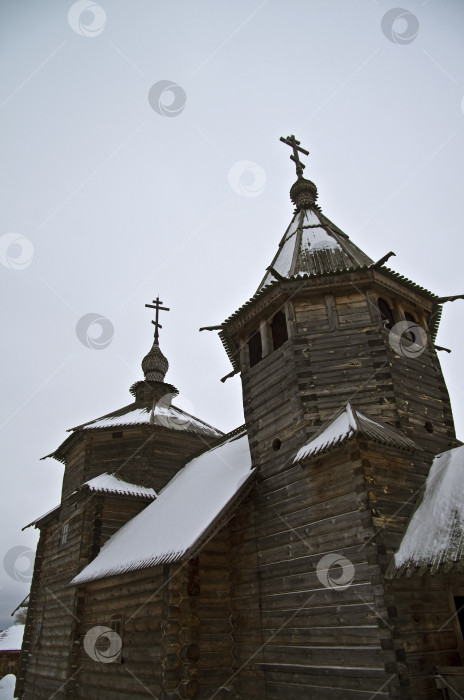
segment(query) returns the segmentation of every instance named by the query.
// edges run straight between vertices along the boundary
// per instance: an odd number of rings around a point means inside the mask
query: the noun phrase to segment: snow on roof
[[[0,700],[14,700],[15,694],[16,676],[13,674],[8,674],[0,680]]]
[[[460,446],[435,456],[426,481],[423,499],[411,519],[398,551],[395,555],[394,560],[397,569],[405,570],[417,568],[423,569],[420,573],[435,573],[442,563],[448,570],[463,557],[464,549],[464,446]]]
[[[114,474],[104,473],[84,483],[75,491],[70,496],[75,495],[81,488],[88,487],[92,492],[105,493],[109,493],[141,497],[155,499],[157,495],[154,489],[133,484],[123,480]],[[23,530],[40,522],[49,515],[59,511],[61,504],[54,508],[22,528]]]
[[[354,244],[350,241],[349,237],[318,211],[311,209],[303,209],[295,214],[279,245],[278,250],[270,266],[279,274],[284,277],[290,278],[302,275],[318,275],[332,272],[369,266],[373,261]],[[272,273],[268,272],[259,286],[258,291],[275,280]]]
[[[73,579],[72,584],[79,584],[95,579],[153,566],[159,563],[174,561],[180,558],[194,546],[209,527],[222,515],[225,508],[237,494],[253,473],[247,435],[242,433],[232,437],[194,459],[178,472],[159,494],[157,499],[125,525],[107,541],[96,558]]]
[[[87,429],[104,428],[129,425],[149,424],[166,427],[175,430],[191,432],[198,432],[215,437],[219,437],[222,433],[203,421],[174,406],[156,406],[154,412],[144,407],[132,407],[132,405],[126,410],[122,410],[114,413],[86,423],[73,429]]]
[[[308,457],[314,455],[335,445],[352,436],[357,428],[357,426],[350,404],[347,404],[343,412],[330,422],[328,426],[324,429],[299,450],[294,460],[296,462]]]
[[[297,462],[327,450],[340,444],[344,441],[359,433],[371,440],[403,450],[413,451],[418,448],[415,443],[390,425],[369,418],[355,409],[348,403],[342,411],[338,413],[324,425],[320,429],[298,452],[293,461]]]
[[[24,624],[18,624],[10,627],[0,633],[0,651],[13,651],[20,650],[22,645],[22,641],[24,632]]]
[[[156,498],[156,493],[154,489],[136,485],[125,481],[113,474],[104,473],[84,483],[83,486],[88,487],[92,492],[111,493],[143,497],[147,497],[152,499]]]

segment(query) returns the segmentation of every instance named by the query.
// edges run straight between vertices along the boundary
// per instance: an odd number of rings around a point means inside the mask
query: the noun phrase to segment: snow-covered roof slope
[[[165,427],[175,430],[193,432],[207,435],[211,437],[220,437],[222,433],[207,423],[191,415],[179,408],[172,405],[168,406],[156,405],[155,409],[152,413],[151,409],[144,407],[131,405],[102,417],[73,428],[73,430],[82,429],[110,428],[131,425],[139,425],[148,424]]]
[[[459,446],[436,456],[429,471],[422,500],[411,519],[398,551],[394,558],[396,575],[417,570],[419,574],[436,573],[440,566],[446,571],[456,567],[464,569],[463,555],[464,551],[464,446]]]
[[[24,631],[24,624],[18,624],[10,627],[0,633],[0,651],[15,651],[21,649]]]
[[[303,275],[319,275],[340,270],[349,270],[371,265],[373,261],[351,241],[349,237],[345,234],[317,209],[303,209],[295,214],[279,245],[278,251],[270,266],[281,276],[287,278]],[[258,287],[258,291],[274,280],[273,276],[269,271]]]
[[[121,479],[115,474],[104,473],[84,483],[75,491],[69,496],[74,496],[79,490],[87,488],[93,492],[117,494],[149,499],[154,499],[157,495],[154,489],[130,483]],[[33,525],[36,525],[42,521],[48,516],[58,512],[61,508],[61,504],[54,508],[22,528],[23,530]]]
[[[198,545],[200,539],[218,519],[224,515],[225,510],[252,475],[250,452],[246,432],[231,437],[224,442],[192,460],[182,468],[159,494],[157,499],[125,525],[106,542],[98,555],[71,583],[79,584],[95,579],[153,566],[159,563],[175,561]]]
[[[134,496],[149,498],[153,499],[157,497],[154,489],[136,485],[125,481],[113,474],[104,473],[84,483],[83,486],[94,492],[105,493],[109,493]]]
[[[405,450],[411,451],[418,448],[414,442],[388,424],[369,418],[355,409],[349,403],[324,425],[320,429],[305,445],[300,448],[293,462],[297,462],[306,459],[336,446],[358,434],[379,443]]]

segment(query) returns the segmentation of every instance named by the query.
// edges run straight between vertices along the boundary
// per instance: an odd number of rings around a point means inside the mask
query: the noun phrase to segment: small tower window
[[[394,319],[392,310],[388,303],[382,298],[378,298],[378,306],[385,329],[386,328],[390,330],[393,326],[395,322]]]
[[[262,344],[261,337],[259,329],[251,336],[248,342],[249,358],[250,367],[252,367],[258,363],[262,358]]]
[[[68,521],[64,523],[63,522],[61,533],[60,544],[62,545],[66,544],[68,537],[69,527],[69,523]]]
[[[278,311],[272,319],[271,326],[272,339],[273,345],[273,349],[276,350],[284,344],[288,338],[287,325],[285,315],[282,311]]]

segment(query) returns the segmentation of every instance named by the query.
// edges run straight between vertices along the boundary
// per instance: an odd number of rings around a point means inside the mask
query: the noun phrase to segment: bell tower
[[[300,154],[309,155],[293,135],[280,140],[292,147],[297,178],[289,192],[296,210],[279,246],[277,252],[255,294],[221,325],[220,335],[236,372],[241,373],[245,417],[254,459],[264,474],[278,472],[300,445],[348,403],[376,418],[397,428],[432,455],[454,445],[455,434],[449,398],[442,374],[434,341],[444,299],[392,271],[385,265],[392,252],[375,262],[354,244],[349,237],[326,217],[317,203],[317,185],[304,177]]]

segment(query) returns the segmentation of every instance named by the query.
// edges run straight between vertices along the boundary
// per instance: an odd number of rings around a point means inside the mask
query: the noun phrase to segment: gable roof
[[[415,571],[420,575],[427,573],[434,574],[440,569],[446,572],[453,570],[464,571],[464,446],[460,446],[435,456],[426,481],[422,500],[412,516],[399,548],[387,572],[389,579],[405,574],[409,575]]]
[[[302,209],[296,212],[279,245],[279,249],[270,266],[280,275],[285,278],[290,278],[300,275],[320,275],[333,272],[363,268],[373,264],[373,260],[355,245],[347,236],[316,208],[312,209]],[[273,275],[269,271],[260,284],[257,291],[274,281]]]
[[[233,433],[218,445],[187,463],[160,492],[157,499],[126,524],[105,543],[97,557],[84,568],[73,580],[72,584],[80,584],[93,580],[153,566],[160,563],[176,561],[199,546],[208,531],[229,512],[236,500],[245,490],[255,472],[252,468],[247,433],[243,430],[237,435]]]
[[[301,447],[295,457],[293,462],[298,462],[327,451],[358,435],[375,442],[402,450],[411,451],[418,449],[414,441],[406,437],[399,431],[387,424],[370,418],[355,409],[349,403],[318,430],[306,444]]]
[[[0,651],[14,651],[21,650],[22,642],[24,632],[25,624],[18,624],[10,627],[0,633]]]

